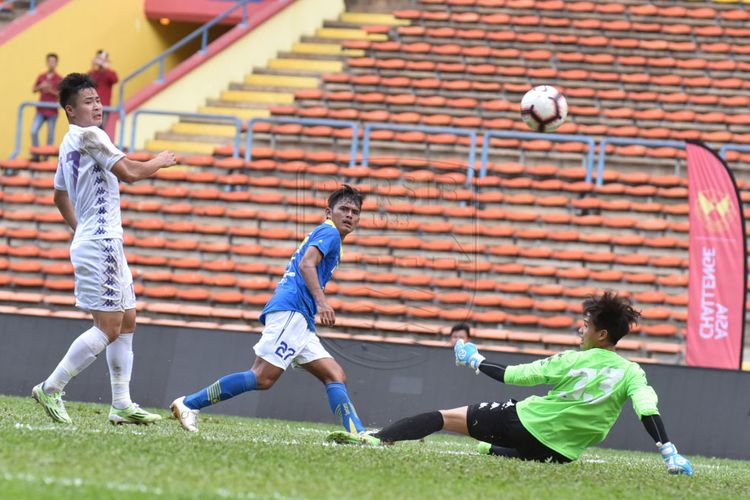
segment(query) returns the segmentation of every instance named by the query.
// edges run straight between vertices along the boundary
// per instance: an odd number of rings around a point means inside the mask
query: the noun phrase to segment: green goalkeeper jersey
[[[506,367],[504,383],[522,386],[553,384],[554,388],[544,397],[530,396],[517,404],[517,413],[524,427],[543,444],[572,460],[578,459],[583,450],[604,440],[617,419],[627,398],[631,399],[635,412],[639,417],[658,414],[656,392],[648,385],[645,373],[637,363],[629,361],[612,351],[596,348],[583,351],[568,351],[527,364]]]

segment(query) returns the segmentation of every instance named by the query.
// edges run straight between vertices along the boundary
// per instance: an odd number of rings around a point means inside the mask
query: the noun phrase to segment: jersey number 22
[[[612,393],[616,384],[624,377],[624,370],[616,368],[605,367],[599,370],[589,368],[571,369],[568,373],[569,377],[578,379],[574,386],[572,391],[561,391],[558,395],[561,399],[582,400],[590,404],[595,404],[608,398]],[[588,385],[600,375],[605,377],[599,384],[599,390],[603,393],[598,397],[585,391]]]

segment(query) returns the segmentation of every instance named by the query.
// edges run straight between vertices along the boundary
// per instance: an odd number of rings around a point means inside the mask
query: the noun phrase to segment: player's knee
[[[332,373],[332,377],[329,383],[334,382],[345,384],[347,381],[346,375],[342,367],[337,367],[337,369]]]
[[[119,336],[121,332],[121,324],[113,322],[105,322],[95,325],[109,338],[110,342],[114,342]]]
[[[346,384],[346,377],[345,373],[341,367],[336,368],[331,370],[319,377],[319,378],[324,385],[327,385],[333,383],[339,383]]]
[[[266,375],[268,374],[256,374],[256,388],[260,390],[266,390],[272,387],[276,381],[277,377]]]
[[[126,312],[123,317],[120,329],[120,333],[135,333],[136,328],[137,326],[135,310],[127,311]]]
[[[130,322],[123,322],[120,328],[120,333],[123,334],[130,334],[135,333],[137,325],[138,324],[134,321]]]
[[[267,366],[263,366],[259,368],[253,367],[253,372],[255,373],[256,383],[256,388],[260,390],[265,390],[271,388],[283,372],[277,369],[274,369]]]
[[[114,313],[94,313],[94,325],[98,328],[108,337],[110,341],[115,341],[119,336],[122,331],[128,332],[122,328],[125,326],[124,316],[122,313],[118,314]],[[135,326],[133,321],[133,327]]]

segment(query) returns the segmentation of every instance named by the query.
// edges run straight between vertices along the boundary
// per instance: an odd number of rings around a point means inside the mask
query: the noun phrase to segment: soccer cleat
[[[71,424],[72,422],[67,412],[62,399],[64,392],[57,392],[47,396],[43,389],[43,383],[40,383],[32,389],[32,397],[43,407],[45,411],[55,422],[62,423]]]
[[[477,449],[476,447],[478,453],[484,455],[489,455],[491,451],[491,446],[493,446],[489,443],[483,442],[480,441],[477,445]]]
[[[325,440],[339,444],[354,444],[372,446],[378,446],[382,444],[380,439],[366,432],[356,433],[351,433],[344,431],[336,431],[329,434]]]
[[[124,409],[118,409],[112,406],[109,413],[109,420],[113,425],[120,424],[130,424],[145,425],[157,422],[161,420],[161,416],[157,414],[148,412],[139,407],[139,405],[132,403],[130,406]]]
[[[183,428],[190,432],[198,432],[198,416],[199,410],[193,410],[187,407],[184,403],[185,396],[178,398],[171,403],[170,408],[174,416],[180,423]]]

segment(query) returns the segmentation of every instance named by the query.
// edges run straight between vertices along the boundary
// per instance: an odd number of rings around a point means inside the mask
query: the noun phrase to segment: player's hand
[[[336,320],[334,311],[332,307],[326,302],[322,302],[318,304],[318,314],[320,318],[321,322],[324,326],[333,326]]]
[[[163,151],[158,153],[155,158],[162,168],[172,166],[176,164],[176,158],[174,152],[168,151]]]
[[[693,468],[689,460],[678,453],[676,447],[671,442],[667,442],[659,447],[659,450],[666,463],[669,474],[684,474],[690,476],[693,474]]]
[[[470,342],[465,344],[463,340],[458,340],[454,347],[454,352],[457,366],[465,366],[468,364],[478,375],[479,371],[479,365],[486,359],[478,351],[476,345]]]

